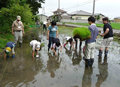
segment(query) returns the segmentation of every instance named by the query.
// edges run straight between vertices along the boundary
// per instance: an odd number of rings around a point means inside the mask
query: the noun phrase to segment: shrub
[[[88,28],[82,27],[80,28],[75,28],[73,31],[73,36],[77,36],[78,37],[82,40],[88,39],[91,35],[91,33]]]
[[[25,31],[27,31],[30,27],[29,26],[32,22],[32,18],[33,16],[32,15],[31,8],[29,8],[29,5],[21,6],[18,4],[13,4],[12,7],[8,8],[10,9],[6,8],[2,8],[0,11],[0,27],[1,25],[0,32],[3,33],[10,33],[11,31],[11,27],[14,20],[16,20],[16,16],[19,15],[21,16],[21,21],[23,22]]]

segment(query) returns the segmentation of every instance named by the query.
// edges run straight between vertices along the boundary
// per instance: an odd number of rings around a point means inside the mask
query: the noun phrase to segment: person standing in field
[[[99,33],[99,31],[95,24],[95,18],[91,16],[91,17],[88,18],[88,23],[90,24],[89,29],[91,33],[91,35],[90,39],[86,40],[85,43],[85,56],[84,54],[85,60],[85,65],[86,67],[91,66],[91,68],[94,62],[94,53],[96,40]]]
[[[12,33],[14,36],[14,42],[16,45],[19,38],[19,47],[23,46],[22,45],[22,40],[24,33],[24,26],[22,22],[21,21],[21,17],[19,16],[17,16],[17,20],[14,21],[12,25]]]
[[[107,56],[110,45],[113,40],[113,30],[111,26],[108,22],[108,18],[107,17],[103,18],[103,22],[104,26],[103,29],[104,33],[99,36],[103,37],[103,42],[102,40],[101,46],[99,50],[99,55],[97,56],[101,57],[103,52],[103,47],[105,47],[105,56]]]
[[[47,36],[47,40],[49,40],[48,47],[48,51],[49,53],[49,49],[51,48],[51,45],[53,45],[53,38],[58,38],[58,26],[57,28],[56,23],[57,22],[53,21],[51,22],[51,26],[48,27]]]
[[[44,21],[43,24],[43,31],[44,29],[47,30],[47,21]]]

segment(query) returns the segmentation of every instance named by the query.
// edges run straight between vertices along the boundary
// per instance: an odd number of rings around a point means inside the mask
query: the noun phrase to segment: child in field
[[[9,58],[9,54],[11,51],[12,49],[12,57],[15,58],[15,54],[14,50],[15,44],[14,42],[8,42],[6,45],[5,51],[4,54],[4,59],[6,59],[6,54],[8,59]]]
[[[66,43],[64,44],[64,48],[68,43],[69,42],[71,46],[71,48],[72,46],[74,50],[74,45],[73,38],[71,37],[66,37],[65,40],[66,38]]]
[[[52,49],[55,54],[56,55],[57,55],[56,51],[58,50],[59,52],[59,49],[61,53],[62,51],[62,43],[59,42],[61,41],[57,38],[53,38],[53,45]]]
[[[36,50],[36,57],[39,57],[38,52],[40,50],[41,44],[40,42],[36,40],[32,40],[30,43],[30,45],[32,48],[32,56],[34,59],[34,54]]]

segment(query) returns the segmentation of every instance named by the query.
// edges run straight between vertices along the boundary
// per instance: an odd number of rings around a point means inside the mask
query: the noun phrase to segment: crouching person
[[[66,38],[66,43],[64,44],[64,48],[68,43],[69,42],[70,43],[70,47],[73,47],[74,50],[74,45],[73,38],[71,37],[66,37],[65,40]]]
[[[4,58],[5,60],[7,56],[8,59],[10,57],[9,54],[11,51],[12,49],[12,57],[15,58],[15,54],[14,50],[15,44],[14,42],[8,42],[6,45],[4,56]]]
[[[94,53],[96,40],[99,33],[98,29],[95,24],[95,18],[93,17],[89,17],[88,20],[89,25],[90,23],[89,29],[91,33],[91,35],[90,39],[86,40],[85,45],[85,65],[86,67],[91,66],[93,65],[94,61]]]
[[[36,57],[39,57],[38,52],[40,49],[41,43],[40,42],[36,40],[32,40],[30,43],[30,45],[32,48],[32,56],[34,59],[34,55],[36,51]]]
[[[52,46],[53,51],[55,54],[56,55],[57,55],[56,51],[58,50],[59,53],[59,49],[61,53],[62,51],[62,43],[59,42],[61,41],[57,38],[53,38],[53,48]]]

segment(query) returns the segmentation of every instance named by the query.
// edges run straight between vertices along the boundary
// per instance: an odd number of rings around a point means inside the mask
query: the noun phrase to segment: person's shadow
[[[93,68],[91,67],[87,68],[89,67],[85,67],[85,68],[82,80],[82,87],[87,87],[85,86],[89,87],[93,87],[91,86],[92,84],[92,77],[91,77],[93,73]]]
[[[81,52],[80,51],[78,52],[75,50],[73,54],[72,61],[73,65],[79,65],[81,60],[82,60]]]
[[[107,57],[104,57],[104,60],[102,64],[102,58],[98,58],[98,64],[99,74],[95,75],[98,77],[96,84],[96,87],[100,87],[103,82],[107,79],[108,75],[108,68]]]
[[[47,69],[50,74],[51,78],[54,78],[55,76],[55,72],[58,68],[59,69],[62,59],[60,59],[58,55],[57,57],[55,56],[50,55],[52,54],[47,55],[49,56],[49,58],[47,62]]]

